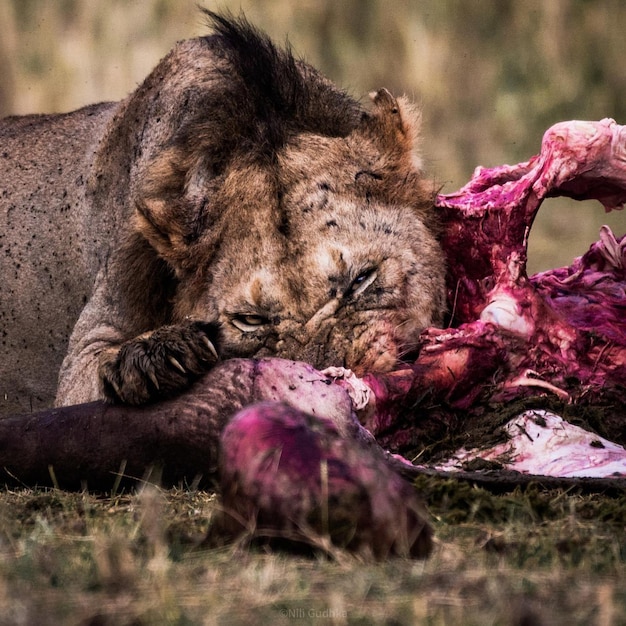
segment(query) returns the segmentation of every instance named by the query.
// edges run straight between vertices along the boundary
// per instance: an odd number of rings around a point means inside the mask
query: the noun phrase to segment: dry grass
[[[337,551],[333,557],[304,556],[238,546],[217,550],[205,549],[201,544],[216,505],[215,496],[206,493],[149,488],[135,495],[101,496],[37,490],[5,491],[0,501],[0,624],[230,624],[247,623],[410,624],[620,624],[626,619],[625,557],[626,549],[623,527],[626,497],[586,496],[530,489],[496,496],[480,489],[441,480],[425,479],[419,483],[429,502],[439,540],[433,557],[424,563],[397,559],[375,565]]]

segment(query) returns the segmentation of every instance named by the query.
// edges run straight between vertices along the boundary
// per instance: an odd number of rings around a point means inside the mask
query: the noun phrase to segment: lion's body
[[[139,403],[166,396],[189,384],[215,363],[214,344],[222,357],[272,355],[309,361],[317,366],[344,365],[360,369],[389,369],[414,346],[421,329],[441,318],[445,268],[432,228],[432,193],[414,162],[414,117],[409,105],[380,90],[370,113],[306,65],[281,52],[244,22],[230,23],[214,15],[218,35],[180,43],[133,94],[120,103],[102,104],[64,115],[11,118],[0,122],[0,205],[3,217],[0,304],[3,337],[0,383],[3,413],[27,411],[56,403],[67,404],[101,398]]]
[[[85,197],[88,172],[101,131],[106,125],[113,109],[112,105],[100,105],[62,116],[30,116],[10,118],[0,121],[0,172],[0,213],[2,217],[0,271],[0,327],[3,333],[0,348],[0,400],[2,413],[34,410],[50,405],[55,396],[59,371],[73,327],[91,292],[93,277],[85,251],[96,244],[105,245],[105,238],[94,232],[85,232],[87,203]]]

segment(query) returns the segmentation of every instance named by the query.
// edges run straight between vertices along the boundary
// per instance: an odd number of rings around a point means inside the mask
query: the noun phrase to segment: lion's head
[[[145,85],[156,93],[144,132],[153,147],[137,159],[133,190],[136,230],[172,269],[176,283],[171,315],[174,321],[188,317],[218,321],[222,329],[221,353],[224,357],[273,355],[307,361],[318,367],[341,365],[360,371],[389,369],[414,346],[422,328],[440,322],[444,305],[444,262],[435,236],[432,183],[423,177],[414,151],[419,117],[408,102],[380,89],[368,111],[306,64],[275,47],[244,20],[231,21],[212,14],[216,35],[179,45]],[[179,69],[194,58],[193,81]]]

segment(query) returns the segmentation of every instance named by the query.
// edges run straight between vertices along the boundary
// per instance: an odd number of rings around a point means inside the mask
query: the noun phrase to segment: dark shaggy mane
[[[268,36],[251,25],[244,16],[235,17],[230,14],[222,15],[203,9],[214,34],[206,38],[207,43],[225,55],[233,69],[232,78],[237,84],[235,97],[238,102],[236,110],[231,106],[231,113],[240,119],[239,129],[246,134],[251,132],[255,136],[249,138],[257,147],[264,144],[264,149],[273,152],[283,145],[292,133],[309,132],[330,136],[345,136],[351,132],[360,120],[362,110],[355,100],[339,89],[309,65],[295,59],[289,46],[284,49],[277,48]]]

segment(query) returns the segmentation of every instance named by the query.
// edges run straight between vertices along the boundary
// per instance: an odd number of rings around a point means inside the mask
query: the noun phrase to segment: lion
[[[444,309],[445,264],[438,241],[433,182],[424,177],[417,152],[419,113],[407,99],[380,89],[366,108],[289,50],[279,48],[244,19],[206,12],[214,30],[210,35],[178,43],[137,89],[124,100],[93,105],[66,114],[15,116],[0,121],[2,180],[0,198],[4,219],[0,313],[2,317],[1,412],[22,412],[101,399],[138,405],[169,397],[188,387],[223,358],[272,356],[305,361],[317,367],[342,366],[358,372],[390,370],[415,350],[421,330],[441,322]]]

